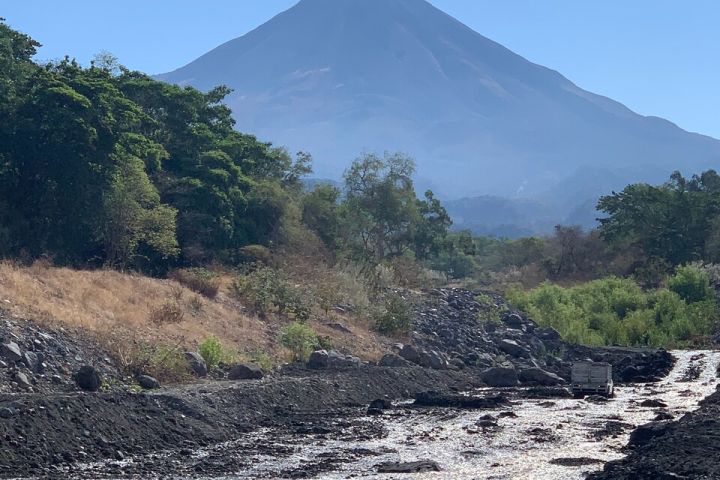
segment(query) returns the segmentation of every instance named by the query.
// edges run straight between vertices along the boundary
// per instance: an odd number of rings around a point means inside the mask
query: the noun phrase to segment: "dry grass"
[[[245,308],[229,295],[227,287],[232,277],[228,275],[220,275],[221,286],[219,294],[213,300],[203,297],[173,280],[163,280],[109,270],[79,270],[53,267],[40,263],[27,267],[3,261],[0,265],[0,307],[17,317],[30,319],[56,327],[81,329],[95,335],[119,360],[130,356],[138,344],[177,345],[194,348],[211,334],[217,337],[227,346],[241,352],[265,352],[275,359],[282,359],[286,353],[277,343],[278,332],[285,321],[272,318],[262,320],[246,313]],[[331,337],[333,344],[367,359],[377,358],[383,349],[382,340],[369,330],[369,325],[347,318],[343,319],[353,333],[339,332],[325,325],[333,318],[324,317],[308,322],[320,333]],[[172,321],[157,320],[160,312],[173,310]]]

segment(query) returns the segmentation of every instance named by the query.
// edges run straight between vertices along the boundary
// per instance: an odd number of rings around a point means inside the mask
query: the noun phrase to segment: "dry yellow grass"
[[[141,342],[179,345],[193,347],[209,336],[217,336],[227,347],[242,352],[264,351],[277,359],[282,359],[286,352],[277,345],[278,332],[284,322],[272,318],[264,320],[246,313],[242,305],[228,294],[225,286],[232,277],[223,276],[223,286],[216,299],[207,299],[172,280],[163,280],[110,270],[81,270],[53,267],[38,262],[32,266],[20,266],[10,262],[1,262],[0,267],[0,307],[17,317],[30,319],[56,327],[80,329],[93,334],[115,354],[120,356],[134,344]],[[352,333],[340,332],[324,325],[332,320],[327,317],[309,322],[319,333],[331,337],[334,344],[367,359],[377,358],[383,350],[383,341],[367,328],[364,324],[343,319]],[[153,321],[153,313],[170,303],[182,310],[180,321],[175,323],[158,323]]]

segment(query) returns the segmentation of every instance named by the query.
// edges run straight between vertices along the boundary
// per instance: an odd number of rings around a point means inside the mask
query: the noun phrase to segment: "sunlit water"
[[[338,471],[322,474],[321,478],[332,479],[361,478],[388,479],[409,478],[406,474],[377,474],[375,466],[383,461],[412,461],[431,458],[441,466],[443,471],[413,474],[412,479],[582,479],[586,473],[602,468],[602,463],[580,466],[563,466],[550,463],[552,459],[586,457],[606,461],[623,457],[621,449],[627,442],[631,427],[613,437],[597,438],[592,435],[609,421],[620,421],[636,426],[654,419],[659,408],[638,406],[645,399],[660,399],[668,405],[667,410],[677,416],[696,408],[699,400],[713,392],[716,385],[716,370],[720,354],[707,351],[676,351],[677,362],[671,374],[659,383],[617,388],[615,398],[604,404],[572,399],[523,400],[510,408],[518,417],[498,419],[498,429],[486,429],[476,426],[479,417],[487,413],[497,416],[498,411],[465,411],[457,415],[445,415],[440,411],[433,415],[419,414],[396,416],[386,415],[384,420],[390,433],[383,439],[353,442],[352,447],[389,452],[340,465]],[[309,439],[302,446],[294,445],[295,453],[281,458],[258,458],[253,468],[226,478],[252,478],[313,462],[331,453],[349,449],[348,442]],[[687,382],[679,381],[690,365],[698,365],[702,371],[697,379]],[[532,429],[545,429],[531,434]]]

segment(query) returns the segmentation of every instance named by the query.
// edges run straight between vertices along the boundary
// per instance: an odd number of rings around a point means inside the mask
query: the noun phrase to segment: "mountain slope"
[[[640,116],[613,100],[584,91],[557,72],[532,63],[479,34],[422,0],[304,0],[246,35],[223,44],[182,68],[159,76],[163,80],[207,89],[222,83],[235,89],[228,102],[235,112],[237,127],[295,150],[309,150],[316,158],[316,172],[321,176],[338,177],[349,162],[363,150],[402,150],[417,158],[419,182],[448,197],[482,194],[510,195],[542,193],[583,165],[607,169],[651,166],[662,171],[697,170],[720,159],[720,141],[687,132],[662,119]]]

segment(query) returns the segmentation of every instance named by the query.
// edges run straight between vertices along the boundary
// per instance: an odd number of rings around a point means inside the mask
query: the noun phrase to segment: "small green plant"
[[[236,359],[236,354],[222,344],[216,336],[211,336],[203,340],[198,347],[198,352],[203,358],[206,364],[209,369],[216,368],[221,363],[231,363]]]
[[[319,344],[317,332],[311,327],[302,323],[294,322],[282,328],[280,335],[280,343],[285,347],[291,350],[293,356],[293,360],[298,361],[306,361],[314,349]]]
[[[383,307],[374,313],[375,329],[381,333],[391,335],[397,335],[407,333],[410,329],[412,325],[412,309],[406,300],[399,294],[392,292],[385,296]]]
[[[689,303],[698,302],[715,298],[715,292],[710,283],[710,277],[708,273],[698,265],[686,265],[677,268],[675,274],[668,279],[668,289],[678,294],[684,300]]]
[[[496,303],[494,299],[491,296],[484,293],[481,293],[475,296],[475,300],[480,304],[482,311],[478,313],[478,321],[485,322],[500,323],[502,319],[502,314],[507,310]]]
[[[187,269],[179,269],[174,271],[170,274],[170,278],[185,286],[191,290],[204,296],[211,299],[215,298],[219,292],[220,286],[220,281],[217,275],[213,272],[204,268],[191,268]]]

